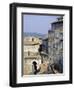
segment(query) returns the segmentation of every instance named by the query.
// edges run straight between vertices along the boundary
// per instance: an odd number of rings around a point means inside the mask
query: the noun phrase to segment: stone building
[[[58,60],[63,59],[63,18],[58,18],[58,20],[56,22],[52,23],[52,27],[54,27],[53,31],[54,29],[54,51],[55,61],[60,61]]]
[[[48,54],[49,54],[49,59],[50,59],[50,61],[52,61],[52,63],[60,63],[61,62],[62,65],[63,65],[63,17],[58,18],[55,22],[51,23],[51,28],[52,30],[50,30],[48,31]],[[62,67],[63,67],[63,66]]]
[[[54,31],[53,30],[49,30],[48,33],[48,51],[49,59],[50,63],[53,63],[53,56],[54,52],[53,48],[54,40]]]
[[[49,42],[47,40],[49,39],[43,39],[32,36],[28,36],[30,37],[25,37],[23,43],[24,41],[23,52],[23,57],[24,55],[23,60],[23,75],[33,75],[35,70],[34,67],[33,63],[34,64],[35,62],[37,69],[37,74],[43,74],[47,73],[47,69],[48,65],[47,64],[49,63],[48,59],[48,55],[47,48],[48,50],[47,44],[48,46],[47,42]]]
[[[42,45],[42,40],[41,40],[38,38],[31,36],[29,37],[25,37],[23,43],[24,41],[23,52],[24,56],[23,54],[24,58],[23,56],[23,75],[26,75],[33,74],[33,69],[34,71],[33,66],[33,62],[36,62],[37,64],[37,69],[38,67],[41,63],[41,57],[38,50],[40,45],[41,43]]]
[[[43,43],[42,42],[43,46],[43,51],[47,53],[48,55],[48,37],[49,36],[45,37],[42,39]]]

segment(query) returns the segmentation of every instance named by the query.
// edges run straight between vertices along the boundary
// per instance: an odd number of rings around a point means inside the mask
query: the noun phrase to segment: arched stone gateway
[[[36,62],[37,64],[37,68],[38,70],[40,63],[41,65],[41,59],[36,59],[32,60],[31,64],[33,64],[33,62]]]
[[[32,72],[35,74],[37,74],[37,63],[38,62],[34,61],[32,63]]]
[[[27,61],[24,63],[24,75],[32,75],[35,74],[34,72],[38,70],[41,63],[41,59],[27,59]],[[36,65],[35,65],[36,62]],[[37,73],[36,73],[37,74]]]
[[[41,63],[37,63],[36,61],[33,61],[32,66],[32,70],[33,74],[38,74],[40,72],[41,66],[40,68]]]

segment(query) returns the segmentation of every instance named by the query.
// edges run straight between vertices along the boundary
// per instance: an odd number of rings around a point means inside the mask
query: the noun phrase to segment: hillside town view
[[[43,34],[37,33],[38,32],[34,33],[29,32],[29,33],[24,32],[23,35],[23,63],[22,68],[23,66],[22,70],[23,68],[22,73],[24,75],[32,75],[47,74],[62,74],[63,72],[63,16],[61,16],[57,18],[56,19],[55,21],[51,23],[51,29],[49,29],[47,33]]]

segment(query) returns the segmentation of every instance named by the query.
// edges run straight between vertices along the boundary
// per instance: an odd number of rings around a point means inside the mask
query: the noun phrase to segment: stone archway
[[[32,70],[33,74],[37,74],[37,63],[38,62],[34,61],[32,63]]]

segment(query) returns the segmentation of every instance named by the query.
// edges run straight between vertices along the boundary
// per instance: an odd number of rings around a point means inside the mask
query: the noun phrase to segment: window
[[[34,41],[34,38],[32,38],[32,41]]]

